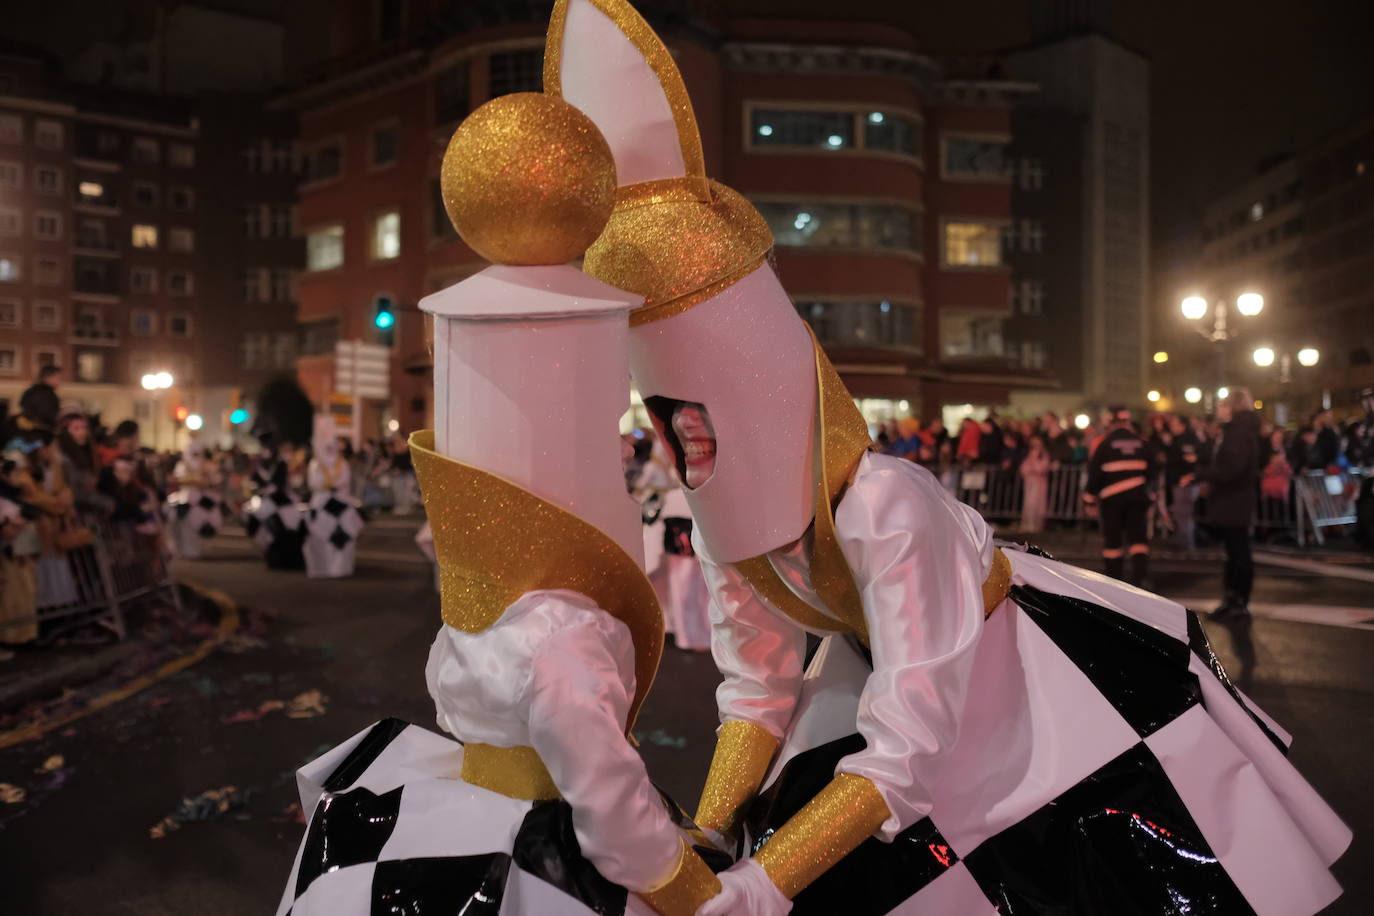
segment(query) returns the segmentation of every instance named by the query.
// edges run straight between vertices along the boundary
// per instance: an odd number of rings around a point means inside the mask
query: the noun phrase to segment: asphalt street
[[[7,915],[168,916],[271,913],[276,907],[301,833],[294,769],[385,715],[434,728],[434,712],[423,681],[423,662],[440,619],[429,566],[413,545],[414,520],[382,518],[368,528],[361,544],[356,578],[338,581],[307,580],[302,573],[266,572],[246,538],[231,534],[217,539],[207,559],[178,564],[181,577],[229,593],[240,605],[271,615],[262,643],[239,641],[186,671],[39,739],[0,750],[0,782],[24,789],[25,799],[0,805],[0,912]],[[1257,617],[1246,626],[1206,623],[1218,651],[1249,694],[1294,735],[1292,759],[1355,829],[1355,843],[1335,870],[1348,891],[1329,914],[1364,914],[1374,887],[1374,794],[1367,789],[1374,762],[1374,582],[1320,575],[1306,569],[1262,565],[1256,591]],[[641,749],[653,778],[691,810],[710,755],[715,720],[712,695],[719,678],[708,655],[669,649],[639,725]],[[1155,589],[1207,611],[1219,590],[1219,572],[1208,560],[1159,563]]]

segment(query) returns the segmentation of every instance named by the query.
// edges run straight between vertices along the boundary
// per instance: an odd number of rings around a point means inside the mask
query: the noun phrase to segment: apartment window
[[[42,193],[51,194],[61,193],[63,185],[63,174],[61,170],[55,167],[39,166],[34,169],[34,189]]]
[[[899,303],[888,300],[871,300],[867,301],[798,301],[795,306],[798,312],[811,326],[823,344],[902,347],[918,351],[922,350],[921,329],[921,306],[913,303]]]
[[[870,248],[875,249],[919,251],[919,222],[916,211],[896,205],[819,202],[765,202],[758,202],[758,209],[767,221],[778,245],[800,247]]]
[[[185,227],[171,227],[168,233],[168,249],[175,252],[194,252],[195,244],[194,230]]]
[[[268,155],[265,161],[268,171],[287,173],[295,171],[295,147],[293,142],[289,140],[271,140],[268,147]]]
[[[147,267],[133,267],[130,271],[130,277],[129,284],[131,292],[149,294],[157,292],[157,270]]]
[[[144,137],[136,137],[133,141],[131,152],[133,161],[140,164],[157,164],[160,159],[160,147],[158,141],[152,138]]]
[[[104,156],[109,156],[117,153],[120,147],[120,138],[118,134],[110,131],[101,131],[97,136],[97,149],[98,153]]]
[[[244,207],[242,221],[244,237],[254,239],[263,237],[263,207],[258,204],[252,204]]]
[[[248,369],[268,368],[270,357],[271,335],[264,333],[249,333],[244,336],[242,345],[243,359],[243,368]]]
[[[19,328],[21,324],[21,317],[22,305],[19,299],[7,298],[0,300],[0,328]]]
[[[919,157],[921,142],[921,122],[915,118],[895,112],[866,109],[838,110],[831,109],[751,108],[749,145],[756,148],[795,149],[830,151],[852,149],[885,151]]]
[[[104,203],[105,189],[103,184],[97,181],[83,180],[78,183],[77,189],[81,204],[99,204]]]
[[[195,163],[195,154],[194,147],[188,144],[180,143],[174,143],[169,146],[168,160],[172,166],[180,168],[192,168]]]
[[[0,235],[9,236],[19,236],[22,232],[22,212],[19,208],[3,207],[0,211]]]
[[[34,371],[36,373],[50,366],[60,366],[61,363],[59,351],[49,348],[41,348],[34,351]]]
[[[1012,287],[1020,292],[1017,297],[1018,310],[1022,315],[1035,316],[1043,314],[1044,290],[1043,282],[1039,280],[1024,280]]]
[[[20,353],[17,345],[0,345],[0,375],[20,375]]]
[[[460,120],[469,112],[470,98],[470,86],[469,61],[464,60],[439,73],[435,82],[435,125],[442,126]]]
[[[520,92],[541,92],[543,87],[543,49],[541,47],[493,53],[488,57],[489,97],[493,98],[506,94]]]
[[[194,192],[191,188],[179,186],[169,188],[169,204],[172,210],[184,212],[192,210],[194,206]]]
[[[946,179],[963,180],[1001,180],[1007,178],[1006,138],[950,135],[944,137],[942,153],[942,174]]]
[[[999,315],[975,309],[945,309],[940,316],[941,353],[945,358],[997,358],[1004,356],[1003,319]]]
[[[12,161],[0,161],[0,187],[18,189],[22,188],[22,164]]]
[[[153,336],[156,332],[156,313],[148,310],[132,310],[131,315],[131,333],[135,336]]]
[[[294,364],[296,347],[296,335],[292,332],[280,332],[273,336],[271,361],[275,368],[289,368]]]
[[[1020,246],[1022,251],[1030,253],[1039,253],[1043,250],[1044,230],[1043,225],[1040,220],[1032,219],[1023,219],[1020,223]]]
[[[271,301],[283,303],[291,302],[294,298],[293,292],[294,282],[294,271],[286,269],[271,270]]]
[[[244,164],[245,170],[251,173],[258,173],[264,170],[263,163],[262,147],[260,142],[256,142],[244,148],[241,153]]]
[[[194,278],[192,273],[185,271],[167,271],[167,292],[173,296],[191,296],[194,292]]]
[[[190,314],[183,312],[174,312],[168,316],[167,323],[168,336],[175,338],[186,339],[192,337],[192,320]]]
[[[1018,184],[1021,191],[1038,191],[1043,189],[1044,177],[1044,170],[1042,161],[1037,158],[1023,158],[1019,161],[1018,174]]]
[[[78,353],[76,359],[76,373],[78,380],[85,382],[98,382],[103,380],[104,372],[104,359],[103,354],[87,351]]]
[[[444,202],[441,182],[439,178],[432,178],[431,183],[431,206],[432,234],[434,238],[444,240],[452,239],[457,237],[457,232],[449,216]]]
[[[333,224],[308,232],[306,239],[307,271],[319,271],[339,267],[344,263],[344,229],[342,224]]]
[[[22,260],[20,256],[13,254],[6,254],[0,253],[0,282],[17,282],[22,279]]]
[[[1045,343],[1037,341],[1023,341],[1020,348],[1020,362],[1025,368],[1034,369],[1043,369],[1046,363],[1047,355]]]
[[[23,142],[24,129],[24,122],[22,116],[13,114],[0,114],[0,143],[18,144]]]
[[[49,120],[41,119],[35,122],[34,137],[35,144],[38,148],[53,150],[61,149],[63,145],[63,126],[60,122]]]
[[[371,167],[378,168],[389,165],[395,162],[398,157],[398,129],[393,126],[374,128],[371,137]]]
[[[151,224],[134,224],[131,228],[131,243],[133,247],[154,249],[158,247],[158,230],[156,226]]]
[[[945,266],[964,267],[994,267],[1002,264],[1002,240],[1003,224],[983,221],[946,221],[942,227],[944,236],[942,246],[943,258]]]
[[[141,207],[153,207],[157,205],[159,196],[159,190],[157,185],[149,182],[138,181],[133,183],[132,192],[132,199],[134,204]]]
[[[341,175],[342,168],[343,145],[341,140],[335,139],[316,145],[310,154],[307,181],[319,181],[335,178]]]
[[[271,207],[271,222],[269,238],[289,238],[293,235],[294,213],[292,204],[278,204]]]
[[[45,240],[59,240],[62,236],[62,215],[55,211],[37,211],[35,215],[35,226],[34,231],[36,239]]]
[[[82,219],[79,224],[76,242],[76,247],[88,249],[105,250],[112,248],[107,242],[107,236],[105,223],[95,219]]]
[[[36,285],[53,286],[61,285],[62,279],[61,265],[58,259],[53,257],[36,257],[35,262],[35,268],[34,281]]]
[[[374,220],[372,247],[372,258],[380,260],[397,258],[400,252],[400,221],[399,210],[392,209],[377,215]]]
[[[61,324],[61,312],[57,302],[48,300],[34,302],[33,311],[33,326],[35,330],[50,331],[60,330]]]
[[[241,291],[242,301],[246,303],[252,303],[268,301],[268,288],[265,269],[255,268],[245,268],[241,275]]]

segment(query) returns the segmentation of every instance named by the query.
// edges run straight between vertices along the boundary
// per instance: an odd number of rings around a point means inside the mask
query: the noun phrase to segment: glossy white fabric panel
[[[998,916],[998,911],[987,899],[966,867],[961,863],[956,863],[953,867],[889,912],[893,916]]]

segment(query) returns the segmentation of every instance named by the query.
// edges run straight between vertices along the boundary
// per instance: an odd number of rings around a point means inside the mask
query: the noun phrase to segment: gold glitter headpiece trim
[[[434,451],[434,430],[413,432],[409,446],[433,535],[440,580],[442,618],[447,625],[468,633],[478,633],[494,624],[510,605],[530,590],[567,589],[581,593],[629,628],[635,649],[635,692],[626,725],[628,735],[657,671],[664,640],[663,616],[654,589],[638,565],[611,537],[592,524],[497,475],[448,458]]]

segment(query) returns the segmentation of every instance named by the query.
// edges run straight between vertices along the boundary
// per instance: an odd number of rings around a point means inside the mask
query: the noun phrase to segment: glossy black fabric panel
[[[192,507],[190,503],[180,503],[175,507],[174,511],[178,519],[184,519]]]
[[[493,853],[484,855],[406,859],[378,862],[372,884],[371,916],[497,916],[501,907],[510,865],[510,856]]]
[[[403,788],[398,788],[379,796],[364,788],[357,788],[341,794],[325,793],[316,806],[303,845],[295,892],[298,898],[318,876],[335,869],[356,864],[376,861],[394,829]]]
[[[217,504],[216,500],[208,495],[204,495],[199,499],[198,503],[200,507],[208,511],[214,509]]]
[[[987,896],[1004,916],[1243,916],[1254,912],[1217,860],[1153,754],[1142,742],[1112,761],[1032,815],[981,844],[963,862]]]
[[[621,916],[625,911],[627,891],[603,877],[589,861],[583,857],[573,827],[571,806],[564,800],[535,802],[524,819],[515,839],[512,857],[519,868],[553,885],[603,916]]]
[[[351,536],[340,527],[337,527],[333,533],[329,538],[330,543],[338,549],[341,550],[352,540]]]
[[[928,817],[901,832],[890,844],[871,837],[794,898],[793,914],[844,914],[848,916],[876,916],[887,913],[935,879],[959,859]],[[772,786],[751,804],[745,819],[754,840],[751,852],[757,852],[767,838],[831,781],[838,760],[865,747],[864,739],[857,734],[802,752],[787,763]]]
[[[1146,737],[1200,701],[1201,693],[1195,676],[1188,670],[1189,646],[1147,625],[1089,602],[1020,585],[1012,587],[1010,597],[1054,642],[1085,675],[1141,737]]]
[[[1214,651],[1197,615],[1189,611],[1188,616],[1189,640],[1191,651],[1199,657],[1232,697],[1282,753],[1288,754],[1289,748],[1283,741],[1253,710],[1234,685]]]
[[[403,731],[410,726],[408,722],[392,717],[388,717],[377,722],[369,732],[335,769],[321,787],[328,792],[339,792],[351,786],[372,764],[386,747]]]
[[[200,537],[207,538],[213,537],[217,533],[215,528],[208,522],[202,525],[199,530]]]
[[[324,511],[336,517],[340,516],[347,508],[347,504],[335,497],[331,497],[324,505]]]

